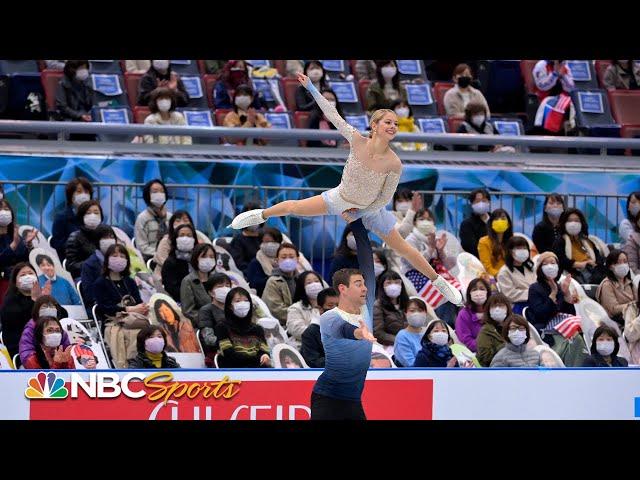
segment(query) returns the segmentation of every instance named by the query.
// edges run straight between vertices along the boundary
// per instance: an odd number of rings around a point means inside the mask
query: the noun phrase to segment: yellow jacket
[[[492,252],[493,243],[489,236],[486,235],[481,237],[478,243],[478,250],[479,258],[485,269],[489,275],[496,277],[499,271],[505,264],[503,254],[497,263],[493,263]]]

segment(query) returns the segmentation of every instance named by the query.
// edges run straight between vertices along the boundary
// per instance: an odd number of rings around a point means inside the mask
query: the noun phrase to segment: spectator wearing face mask
[[[56,109],[61,120],[68,121],[75,121],[92,122],[91,111],[93,105],[94,93],[88,81],[89,77],[89,64],[87,60],[68,60],[64,67],[64,74],[59,83],[56,92],[55,101]]]
[[[575,87],[575,85],[570,67],[565,60],[541,60],[537,62],[532,71],[532,75],[536,86],[536,93],[541,101],[548,96],[555,96],[561,93],[569,94]]]
[[[166,88],[171,90],[175,95],[175,99],[174,103],[179,107],[186,107],[190,100],[189,95],[179,75],[172,71],[169,60],[152,60],[150,68],[140,80],[137,104],[143,106],[151,106],[151,100],[152,92],[159,88]]]
[[[180,288],[183,280],[189,273],[189,265],[197,240],[195,229],[189,224],[184,224],[175,229],[175,236],[171,242],[171,250],[161,269],[162,283],[166,291],[177,303],[181,303]]]
[[[223,322],[217,324],[214,330],[219,342],[220,354],[218,361],[220,368],[252,368],[267,367],[271,365],[269,348],[267,344],[264,332],[261,326],[253,324],[252,319],[253,307],[249,293],[241,287],[237,287],[230,290],[225,301],[225,317]]]
[[[268,278],[272,273],[273,269],[277,266],[277,251],[283,239],[280,231],[272,227],[263,227],[260,231],[258,237],[260,241],[260,246],[255,258],[250,261],[247,270],[246,277],[251,287],[255,289],[258,296],[262,295]]]
[[[379,248],[373,249],[374,268],[374,272],[376,279],[380,277],[380,275],[384,273],[389,270],[389,263],[386,255],[383,249]]]
[[[394,345],[394,363],[400,367],[409,367],[414,365],[415,359],[417,354],[421,348],[421,343],[426,327],[428,317],[426,304],[420,298],[409,298],[405,312],[408,325],[397,333]]]
[[[249,76],[247,64],[245,60],[229,60],[222,69],[220,73],[220,78],[214,88],[213,96],[216,109],[232,109],[235,104],[231,102],[234,97],[234,93],[240,85],[247,85],[250,89],[252,85]],[[253,96],[252,103],[244,107],[245,111],[250,106],[257,110],[266,109],[267,105],[261,94]]]
[[[80,277],[83,264],[99,247],[96,229],[103,221],[104,217],[102,209],[97,200],[90,200],[85,202],[79,206],[77,213],[78,222],[81,223],[81,227],[70,235],[66,244],[66,268],[75,280]]]
[[[373,60],[356,60],[355,69],[355,76],[358,81],[364,79],[372,80],[376,80],[377,69],[376,64]]]
[[[370,114],[379,109],[390,109],[394,101],[401,99],[407,101],[407,95],[405,87],[400,82],[400,78],[395,60],[376,60],[376,80],[372,81],[367,90],[366,97],[366,109]]]
[[[278,267],[273,269],[271,275],[267,281],[262,297],[272,315],[279,320],[280,324],[284,327],[287,321],[287,310],[293,303],[293,297],[295,292],[297,279],[296,272],[298,267],[299,251],[292,243],[283,243],[279,246],[276,256],[278,263]]]
[[[322,92],[323,88],[328,90],[329,86],[327,82],[324,68],[321,61],[317,60],[310,60],[305,63],[304,70],[304,74],[308,76],[310,81],[311,81],[318,91]],[[296,103],[296,110],[301,111],[311,111],[316,106],[316,102],[305,86],[299,85],[297,88],[295,97]]]
[[[552,193],[545,196],[543,208],[543,216],[541,221],[534,227],[532,239],[536,247],[539,252],[551,251],[553,244],[561,235],[559,224],[559,220],[566,207],[563,197],[556,193]]]
[[[464,120],[457,129],[457,133],[465,134],[486,135],[495,135],[495,130],[493,126],[488,120],[488,111],[483,103],[471,102],[465,107]],[[487,152],[497,150],[498,146],[492,147],[488,145],[455,145],[454,148],[457,151],[474,151]]]
[[[70,353],[72,346],[70,345],[63,349],[61,344],[63,329],[58,319],[54,317],[41,317],[36,323],[33,338],[33,354],[25,356],[25,362],[23,365],[25,369],[75,369],[75,363]]]
[[[479,256],[478,251],[478,244],[480,239],[487,235],[487,223],[489,219],[491,210],[490,195],[486,188],[472,190],[469,199],[472,211],[471,216],[463,220],[460,226],[459,235],[462,247],[465,251],[477,257]]]
[[[254,90],[248,85],[244,84],[238,86],[233,97],[233,109],[224,117],[224,126],[230,128],[270,128],[271,124],[266,119],[263,114],[257,111],[252,105],[254,102]],[[244,145],[247,141],[243,139],[229,139],[226,143],[234,143],[238,145]],[[258,140],[257,143],[264,144],[264,141]]]
[[[172,238],[175,236],[175,231],[180,225],[189,224],[195,227],[191,215],[185,210],[177,210],[168,221],[169,225],[167,233],[162,238],[158,244],[153,260],[156,264],[156,269],[153,275],[160,278],[162,266],[170,254]]]
[[[591,347],[591,355],[585,358],[582,367],[628,367],[628,362],[625,358],[617,356],[619,349],[619,339],[618,335],[614,329],[607,325],[601,325],[594,331]]]
[[[413,367],[441,368],[450,368],[458,366],[457,360],[450,348],[452,341],[446,323],[440,320],[434,320],[429,323],[423,336],[421,342],[421,348],[416,355],[415,361]]]
[[[380,276],[378,283],[381,288],[378,288],[377,297],[373,309],[373,319],[374,335],[378,342],[384,345],[394,345],[396,334],[407,326],[407,320],[405,314],[409,298],[401,278],[399,274],[393,271],[390,271]]]
[[[169,88],[164,88],[160,87],[152,91],[149,97],[149,106],[151,114],[145,118],[145,125],[187,126],[186,121],[182,113],[175,111],[177,103],[175,92]],[[191,136],[168,135],[144,135],[144,143],[155,143],[165,145],[192,145],[192,140]]]
[[[473,78],[469,65],[463,63],[456,66],[453,72],[453,81],[455,85],[445,93],[444,100],[444,104],[447,116],[454,118],[465,118],[465,113],[467,105],[471,103],[475,103],[483,106],[487,118],[490,118],[490,110],[487,102],[481,91],[471,86]]]
[[[628,90],[636,90],[640,88],[640,63],[633,60],[612,60],[612,62],[605,71],[603,79],[604,87],[609,90],[621,89]]]
[[[629,263],[631,270],[635,275],[640,274],[640,212],[635,215],[633,225],[633,229],[629,234],[626,242],[623,244],[622,249],[628,257]]]
[[[394,101],[391,108],[396,113],[398,120],[398,133],[419,133],[421,132],[417,125],[416,125],[411,107],[407,101],[400,99]],[[393,142],[392,145],[402,150],[409,151],[427,150],[428,145],[424,143],[406,142]]]
[[[148,207],[138,215],[135,224],[135,231],[136,247],[142,254],[145,261],[147,261],[155,255],[158,244],[168,231],[168,223],[171,217],[171,213],[167,210],[166,205],[168,197],[166,185],[159,179],[153,179],[145,184],[143,191],[143,200]]]
[[[336,127],[325,116],[319,105],[314,100],[314,104],[311,108],[310,112],[308,128],[310,129],[327,130],[336,130]],[[338,113],[342,118],[344,115],[340,103],[335,92],[327,87],[320,90],[322,95],[331,105],[335,107]],[[327,147],[334,148],[338,146],[339,142],[336,140],[311,140],[306,142],[308,147]],[[307,92],[306,88],[302,87]]]
[[[575,127],[575,110],[569,94],[575,89],[575,85],[570,67],[565,60],[539,60],[533,68],[532,75],[535,83],[536,93],[540,102],[534,121],[534,126],[539,128],[543,134],[551,135],[565,132]]]
[[[486,313],[486,304],[489,296],[490,286],[488,282],[482,278],[475,278],[469,283],[466,293],[466,305],[458,314],[455,324],[455,331],[459,341],[473,352],[477,352],[477,337],[482,327],[482,322]]]
[[[51,294],[60,304],[67,305],[81,305],[81,300],[75,288],[64,278],[60,277],[56,274],[55,265],[51,257],[41,254],[36,256],[36,264],[43,273],[37,278],[42,289],[48,283],[51,290]]]
[[[424,208],[424,202],[421,194],[402,187],[395,192],[392,200],[393,208],[392,212],[397,218],[396,228],[402,237],[405,238],[413,231],[416,212]]]
[[[27,262],[29,259],[29,252],[32,248],[32,242],[37,234],[37,230],[33,229],[24,240],[20,235],[16,219],[12,206],[7,200],[3,199],[0,202],[0,305],[9,286],[9,279],[15,265],[21,262]]]
[[[635,191],[628,194],[626,205],[626,218],[623,219],[620,224],[618,230],[621,241],[623,245],[628,242],[632,233],[640,230],[637,225],[636,218],[640,211],[640,191]],[[638,238],[634,239],[637,244],[640,245],[640,235]]]
[[[310,368],[323,368],[325,365],[325,352],[321,337],[320,326],[320,318],[314,317],[302,334],[301,339],[301,354]],[[317,297],[318,311],[320,315],[336,307],[339,301],[338,294],[333,288],[326,288],[319,292]]]
[[[531,256],[528,242],[525,238],[515,235],[507,242],[505,250],[505,265],[502,266],[496,278],[500,292],[504,294],[513,305],[513,312],[519,315],[528,304],[528,298],[529,288],[536,280],[533,263],[530,258]]]
[[[493,359],[499,350],[503,348],[505,344],[504,338],[501,334],[503,322],[512,315],[512,310],[511,305],[507,297],[500,293],[496,293],[487,300],[485,307],[485,314],[482,321],[483,325],[478,334],[476,342],[477,348],[477,359],[483,367],[489,367]]]
[[[243,229],[239,232],[235,233],[228,249],[229,253],[233,258],[238,268],[246,275],[249,264],[256,256],[261,247],[260,230],[259,226],[252,226]],[[242,211],[244,212],[261,207],[256,202],[247,202]]]
[[[50,240],[50,244],[57,252],[60,260],[63,261],[66,256],[66,243],[70,235],[81,227],[82,222],[77,215],[77,210],[81,204],[92,199],[93,191],[93,187],[89,180],[84,177],[75,177],[66,184],[65,191],[66,206],[64,210],[55,215],[52,227],[52,236]]]
[[[584,215],[579,209],[569,208],[560,217],[559,226],[562,236],[554,242],[552,250],[558,258],[561,271],[571,272],[572,277],[581,284],[599,284],[607,274],[602,253],[594,242],[589,238],[588,226]]]
[[[504,346],[493,358],[489,367],[511,367],[520,368],[541,366],[541,357],[539,352],[534,349],[527,349],[527,344],[530,340],[529,325],[527,321],[520,315],[515,314],[510,316],[506,319],[502,328],[502,336],[505,342]]]
[[[411,233],[406,237],[406,241],[420,252],[430,263],[439,262],[447,269],[451,269],[456,266],[457,258],[454,256],[447,256],[445,249],[447,241],[447,236],[443,233],[440,237],[436,237],[436,229],[434,216],[429,209],[421,209],[416,212],[414,219],[414,227]],[[403,258],[403,274],[413,269],[413,266]]]
[[[338,271],[345,268],[352,268],[357,269],[359,266],[356,251],[357,246],[354,235],[351,230],[348,224],[344,229],[340,243],[334,254],[331,264],[328,278],[333,278],[333,275]]]
[[[632,280],[627,256],[623,251],[613,249],[606,259],[607,276],[601,283],[596,292],[596,300],[603,306],[606,311],[608,316],[619,324],[624,327],[623,311],[628,305],[637,302],[637,290],[633,288]]]
[[[505,263],[505,255],[507,243],[513,235],[512,224],[511,220],[506,210],[502,209],[496,209],[491,213],[488,223],[487,235],[481,238],[478,243],[478,256],[484,267],[487,273],[493,277],[497,276],[499,271]]]
[[[150,325],[141,329],[137,336],[137,354],[135,358],[128,360],[128,369],[171,369],[180,368],[179,363],[172,357],[167,354],[165,349],[167,342],[166,334],[163,329],[156,325]]]
[[[573,305],[579,300],[577,295],[571,293],[569,287],[571,280],[571,275],[567,275],[561,284],[557,282],[561,276],[557,256],[552,252],[542,252],[537,259],[536,273],[537,281],[529,287],[529,307],[526,312],[527,318],[538,331],[542,331],[553,318],[559,313],[566,313],[575,316],[575,309]]]
[[[95,298],[93,292],[93,286],[96,280],[102,276],[105,256],[104,255],[110,246],[117,243],[117,237],[111,226],[105,225],[99,225],[96,229],[96,236],[98,240],[99,248],[95,250],[91,256],[83,263],[81,271],[81,289],[86,308],[90,315],[91,309],[95,302]]]
[[[68,317],[68,312],[59,303],[56,299],[49,295],[41,295],[34,303],[31,319],[27,323],[24,328],[20,337],[19,348],[20,359],[23,366],[27,364],[29,358],[36,354],[36,348],[37,344],[34,339],[36,324],[38,320],[43,317],[57,318],[58,320]],[[70,344],[69,335],[63,330],[60,344],[64,351]]]
[[[183,314],[194,323],[201,308],[211,303],[211,298],[203,285],[214,271],[217,261],[217,256],[214,247],[210,244],[197,244],[193,250],[190,260],[191,272],[183,278],[180,287],[180,291],[181,307]]]
[[[318,273],[311,271],[306,271],[299,275],[296,281],[296,286],[291,305],[287,310],[286,328],[291,340],[292,345],[298,349],[301,347],[302,334],[314,319],[320,319],[320,312],[318,307],[317,296],[325,287]]]
[[[194,323],[194,327],[201,330],[207,328],[213,329],[217,323],[224,321],[224,308],[226,297],[232,286],[231,280],[226,274],[215,272],[202,284],[209,297],[209,302],[200,308],[196,319]]]

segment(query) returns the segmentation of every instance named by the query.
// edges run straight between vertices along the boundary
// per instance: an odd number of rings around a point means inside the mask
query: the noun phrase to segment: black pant
[[[311,398],[311,420],[366,420],[366,416],[361,401],[352,401],[336,399],[322,395],[313,392]]]

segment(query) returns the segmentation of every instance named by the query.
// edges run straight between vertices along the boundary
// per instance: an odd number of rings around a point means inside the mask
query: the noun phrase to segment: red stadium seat
[[[536,94],[537,90],[535,84],[532,73],[536,63],[539,61],[537,60],[521,60],[520,67],[525,86],[526,92],[530,94]]]
[[[45,69],[41,73],[41,80],[45,94],[47,105],[50,111],[55,111],[55,96],[58,84],[63,75],[63,72],[54,70]]]
[[[458,118],[448,117],[447,121],[448,121],[449,128],[449,132],[452,133],[457,133],[458,128],[464,121],[464,119],[460,118]]]
[[[198,68],[199,71],[201,75],[203,75],[207,74],[205,60],[196,60]]]
[[[223,126],[224,124],[224,120],[226,116],[231,110],[229,109],[219,109],[215,110],[215,125],[218,126]]]
[[[446,115],[446,112],[444,104],[444,97],[446,93],[449,89],[453,88],[455,84],[451,82],[436,82],[433,87],[434,95],[437,106],[438,111],[438,115]]]
[[[124,78],[125,86],[128,96],[130,106],[133,111],[137,105],[137,99],[140,80],[143,74],[124,72]]]
[[[608,66],[612,63],[611,60],[595,60],[595,68],[600,88],[606,88],[604,84],[604,75],[606,70]]]
[[[214,108],[213,92],[218,78],[218,74],[206,74],[202,75],[202,79],[204,86],[208,104],[210,108]]]
[[[636,125],[640,124],[640,91],[636,90],[608,90],[609,101],[614,119],[621,125]]]
[[[276,68],[281,77],[284,78],[286,77],[286,60],[272,60],[272,65],[273,63],[274,68]]]
[[[151,113],[149,108],[144,106],[135,106],[133,109],[134,122],[136,123],[143,124],[146,117],[150,115],[150,113]]]
[[[296,111],[296,105],[295,96],[297,88],[300,84],[297,79],[293,78],[283,78],[282,81],[284,90],[285,102],[288,111]]]
[[[367,108],[367,92],[368,88],[371,83],[371,80],[367,79],[361,79],[358,83],[359,94],[364,110],[368,109]]]
[[[310,117],[311,113],[307,111],[296,111],[294,114],[294,124],[295,128],[305,129],[308,128],[309,122]],[[306,147],[307,141],[305,140],[300,140],[298,144],[302,147]]]
[[[640,125],[626,125],[621,127],[620,136],[622,138],[632,138],[636,137],[640,138]],[[627,149],[624,153],[629,156],[632,155],[631,150]]]

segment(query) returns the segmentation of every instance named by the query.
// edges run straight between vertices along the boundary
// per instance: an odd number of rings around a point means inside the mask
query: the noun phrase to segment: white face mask
[[[384,286],[384,290],[386,294],[389,298],[394,299],[400,296],[402,289],[402,285],[396,284],[398,283],[395,283]]]
[[[485,115],[475,115],[471,117],[471,119],[472,123],[477,126],[481,126],[485,121]]]
[[[399,213],[405,214],[409,209],[411,205],[411,201],[398,201],[400,202],[396,202],[396,211],[401,212]]]
[[[60,346],[62,338],[62,333],[52,333],[48,334],[44,334],[43,337],[43,342],[46,347],[48,347],[52,348]]]
[[[178,250],[182,252],[188,252],[192,251],[194,246],[195,240],[193,237],[187,237],[184,236],[176,238],[176,245]]]
[[[167,112],[170,110],[171,104],[172,103],[170,99],[159,99],[157,102],[157,106],[159,111],[162,112]]]
[[[218,287],[214,289],[214,296],[215,300],[221,303],[224,303],[226,299],[227,295],[231,289],[232,288],[225,286],[221,286],[223,287]]]
[[[165,193],[161,192],[150,193],[150,203],[155,206],[157,207],[161,207],[166,201],[166,197]]]
[[[635,203],[635,204],[630,205],[629,210],[632,216],[636,216],[640,210],[640,205],[639,203]],[[1,200],[1,196],[0,198]]]
[[[82,81],[86,80],[89,76],[89,70],[87,69],[81,68],[83,69],[78,69],[76,72],[76,79]]]
[[[623,278],[628,274],[630,269],[628,264],[624,263],[626,264],[617,264],[613,266],[613,271],[617,278]]]
[[[58,314],[57,309],[54,307],[42,307],[39,311],[39,317],[50,317],[57,318]]]
[[[260,244],[260,249],[267,257],[274,258],[276,257],[278,249],[280,245],[278,242],[264,242]]]
[[[559,268],[558,264],[546,264],[541,267],[541,269],[543,273],[547,278],[554,279],[556,278],[558,274]]]
[[[596,341],[596,349],[599,354],[603,356],[608,356],[612,354],[614,350],[615,346],[614,341],[612,340],[604,340],[600,341]]]
[[[32,274],[28,274],[21,277],[17,280],[18,285],[21,290],[31,290],[34,285],[37,281],[37,277],[36,276]]]
[[[416,227],[418,231],[424,235],[430,235],[435,233],[436,231],[435,223],[429,220],[418,220],[416,223]]]
[[[374,272],[376,277],[378,277],[385,271],[385,267],[383,264],[379,263],[374,263]]]
[[[74,206],[78,207],[83,203],[90,200],[90,195],[87,193],[77,193],[73,195],[73,202]]]
[[[100,215],[93,213],[84,216],[84,224],[87,228],[92,230],[96,228],[101,222],[101,218]]]
[[[314,299],[316,299],[319,293],[323,288],[322,284],[318,282],[313,282],[311,283],[306,285],[305,288],[305,292],[309,298]]]
[[[569,235],[578,235],[581,231],[582,226],[580,222],[567,222],[565,225],[566,230]]]
[[[410,111],[408,107],[398,107],[395,111],[396,115],[400,118],[408,118],[409,116]]]
[[[556,219],[560,217],[564,210],[563,207],[547,207],[546,212],[549,216]]]
[[[245,110],[251,105],[252,101],[252,97],[251,97],[244,95],[243,96],[239,96],[235,98],[235,103],[237,107],[243,110]]]
[[[492,319],[498,322],[503,322],[506,317],[507,313],[507,309],[504,307],[496,307],[490,309],[490,315]]]
[[[0,226],[5,227],[9,225],[12,221],[12,214],[10,210],[0,210]]]
[[[488,213],[490,210],[490,203],[488,202],[483,201],[472,204],[472,209],[474,213],[478,215],[482,215]]]
[[[350,234],[350,235],[347,236],[347,245],[350,249],[355,251],[357,248],[357,246],[356,241],[354,236]]]
[[[241,318],[242,318],[246,317],[250,309],[250,302],[248,301],[241,301],[233,304],[233,310],[235,315]]]
[[[216,264],[216,260],[213,258],[202,258],[198,259],[198,265],[200,272],[207,273],[208,273],[214,269]]]
[[[526,249],[516,249],[512,251],[513,258],[517,261],[520,262],[525,262],[529,257],[529,251]]]
[[[153,67],[157,70],[164,71],[168,69],[170,64],[169,60],[153,60],[152,63]]]
[[[526,339],[526,335],[527,335],[525,331],[517,330],[513,330],[508,332],[508,337],[510,341],[513,345],[518,346],[522,345],[525,341]]]
[[[114,272],[119,273],[125,270],[127,265],[127,259],[119,256],[111,256],[108,260],[108,266],[110,270]]]
[[[308,70],[308,75],[309,79],[313,82],[318,82],[322,77],[323,73],[321,69],[313,68],[315,69],[312,69]]]
[[[487,298],[487,291],[485,290],[476,290],[471,292],[470,297],[473,302],[478,305],[483,305],[485,302]]]
[[[381,72],[384,79],[387,80],[391,80],[396,74],[397,70],[395,66],[386,66],[381,68]]]
[[[100,250],[103,254],[106,254],[106,252],[110,246],[116,243],[116,240],[112,238],[108,238],[104,239],[99,240]]]
[[[431,342],[435,344],[440,346],[447,345],[449,340],[448,333],[439,331],[440,332],[433,332],[430,334],[430,338]]]
[[[419,328],[425,325],[426,323],[427,316],[425,312],[411,312],[406,315],[407,320],[410,326],[415,328]]]

